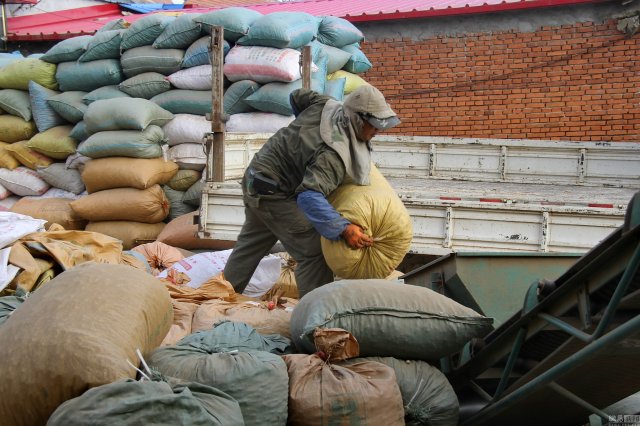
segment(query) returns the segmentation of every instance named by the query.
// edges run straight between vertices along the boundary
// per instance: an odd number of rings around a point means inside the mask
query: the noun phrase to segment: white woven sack
[[[3,200],[7,198],[13,194],[10,191],[0,184],[0,200]]]
[[[20,196],[41,195],[47,191],[50,187],[35,171],[23,166],[20,166],[12,170],[6,169],[0,169],[0,184],[16,195]]]
[[[200,171],[204,170],[206,163],[206,157],[203,144],[197,143],[184,143],[171,147],[168,151],[168,159],[175,162],[179,167],[180,169],[184,169]]]
[[[295,118],[293,115],[289,116],[273,113],[259,112],[251,112],[249,113],[240,113],[231,115],[226,124],[226,129],[228,132],[251,133],[274,133],[281,128],[289,125]]]
[[[167,76],[167,80],[174,86],[179,89],[204,90],[208,90],[212,88],[212,65],[201,65],[184,69]]]
[[[10,195],[10,196],[2,200],[0,200],[0,212],[3,211],[9,211],[13,206],[16,202],[20,200],[20,197],[14,195]]]
[[[36,199],[51,198],[55,198],[78,199],[87,194],[86,191],[77,194],[60,188],[52,187],[41,195],[37,196],[27,196],[23,198]]]
[[[0,248],[2,248],[13,243],[24,236],[34,232],[42,232],[45,230],[44,225],[47,221],[42,219],[35,219],[29,216],[11,212],[0,212]]]
[[[180,272],[185,274],[189,277],[190,281],[184,285],[193,288],[198,288],[208,280],[221,273],[224,269],[232,250],[220,250],[222,251],[207,252],[199,253],[181,260],[158,274],[156,278],[166,278],[171,271]],[[280,273],[280,258],[273,255],[268,255],[262,258],[247,287],[255,294],[260,293],[263,288],[263,294],[274,285],[278,278]]]
[[[251,80],[261,83],[265,83],[277,81],[284,82],[291,82],[301,78],[299,61],[301,53],[296,50],[288,48],[282,49],[260,46],[245,46],[235,45],[229,52],[225,58],[225,62],[223,70],[226,77],[233,82],[243,80]]]
[[[211,122],[207,120],[205,116],[189,114],[176,114],[170,122],[163,126],[164,134],[170,146],[188,143],[194,143],[201,144],[206,133],[211,132]]]

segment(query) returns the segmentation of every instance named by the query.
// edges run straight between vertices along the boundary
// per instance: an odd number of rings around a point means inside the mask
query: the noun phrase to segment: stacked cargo
[[[275,132],[295,118],[288,99],[291,92],[302,86],[300,67],[301,48],[312,46],[312,89],[340,99],[364,81],[358,76],[372,66],[357,46],[363,35],[346,20],[332,17],[317,18],[303,13],[276,13],[265,15],[243,8],[230,8],[199,15],[168,16],[161,14],[145,16],[128,27],[120,20],[111,22],[93,36],[78,37],[58,43],[40,59],[15,60],[0,71],[0,137],[0,197],[21,196],[12,208],[17,212],[0,212],[0,228],[9,230],[23,221],[35,221],[36,227],[2,241],[0,280],[5,297],[0,302],[0,346],[5,351],[31,351],[33,335],[22,332],[31,321],[42,329],[40,357],[21,356],[4,365],[5,387],[22,391],[19,411],[9,397],[0,404],[0,415],[10,424],[69,424],[75,422],[249,424],[403,423],[405,418],[419,424],[456,424],[458,403],[443,375],[428,364],[461,348],[466,341],[487,331],[487,319],[401,283],[372,281],[337,282],[306,296],[298,304],[293,259],[266,256],[242,296],[220,275],[229,252],[223,242],[194,239],[194,219],[206,164],[202,140],[212,126],[205,116],[211,109],[211,69],[208,49],[213,25],[225,27],[225,90],[223,104],[228,132]],[[387,275],[398,263],[399,250],[383,250],[368,259],[352,259],[367,271],[340,271],[341,276]],[[363,310],[349,291],[367,295],[369,315],[340,323],[343,313]],[[410,226],[398,220],[388,233],[403,244]],[[55,351],[62,363],[42,360],[59,337],[64,345]],[[423,326],[431,346],[405,335]],[[380,321],[390,310],[408,313],[394,322]],[[333,202],[346,212],[350,207],[348,197],[342,205],[337,194]],[[192,254],[176,248],[215,250]],[[347,255],[334,247],[334,258],[347,259]],[[376,198],[385,185],[373,186]],[[14,66],[12,80],[3,74]]]

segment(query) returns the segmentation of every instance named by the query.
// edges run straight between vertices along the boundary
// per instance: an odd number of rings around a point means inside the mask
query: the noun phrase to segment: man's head
[[[349,109],[354,112],[358,113],[363,120],[364,125],[362,130],[365,141],[371,139],[378,131],[388,129],[393,127],[400,123],[400,121],[395,113],[386,101],[382,93],[376,88],[370,85],[363,85],[347,95],[344,101],[344,107]]]

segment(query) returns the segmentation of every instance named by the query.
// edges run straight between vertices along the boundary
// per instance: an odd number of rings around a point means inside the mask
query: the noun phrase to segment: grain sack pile
[[[7,425],[128,424],[166,423],[227,425],[346,424],[455,424],[458,404],[443,374],[426,362],[454,352],[469,338],[484,333],[485,319],[458,306],[442,315],[448,305],[435,297],[433,304],[445,326],[427,341],[407,338],[406,328],[415,334],[434,332],[419,327],[436,322],[433,315],[409,325],[381,318],[395,308],[422,313],[424,297],[394,283],[382,297],[376,293],[377,280],[357,292],[367,294],[373,327],[359,317],[351,323],[341,322],[342,307],[359,313],[360,306],[342,306],[330,297],[354,301],[338,281],[315,291],[319,303],[300,302],[293,272],[297,263],[286,254],[265,256],[242,295],[221,274],[234,242],[198,239],[195,221],[207,170],[203,139],[210,130],[211,94],[210,34],[213,26],[224,26],[224,112],[227,132],[271,134],[294,120],[288,95],[301,86],[300,61],[302,48],[311,46],[312,89],[339,99],[367,81],[360,76],[372,66],[359,47],[364,35],[345,19],[290,12],[263,14],[246,8],[232,7],[205,13],[154,13],[111,21],[94,34],[61,40],[39,58],[0,57],[0,352],[3,356],[0,416]],[[339,247],[323,247],[328,261],[339,277],[386,277],[397,267],[407,249],[411,226],[398,198],[374,168],[366,206],[349,204],[349,197],[337,190],[331,201],[344,216],[366,228],[377,242],[359,258]],[[241,152],[229,142],[226,168],[230,178],[241,176],[251,154],[244,139]],[[463,318],[453,339],[448,313]],[[412,357],[426,360],[413,362],[411,372],[401,366]],[[386,358],[364,359],[359,355]]]

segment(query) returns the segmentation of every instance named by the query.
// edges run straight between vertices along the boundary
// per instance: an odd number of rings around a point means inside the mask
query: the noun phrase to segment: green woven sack
[[[228,41],[233,42],[237,40],[241,37],[247,34],[251,26],[255,21],[263,16],[260,12],[241,7],[228,7],[223,9],[219,9],[212,12],[202,14],[194,20],[203,25],[203,30],[210,33],[213,26],[222,26],[224,29],[224,39]]]
[[[248,33],[237,41],[238,44],[247,46],[251,45],[275,47],[276,48],[291,48],[296,49],[301,47],[312,41],[317,36],[320,20],[313,15],[303,12],[293,12],[285,11],[283,12],[274,12],[263,16],[254,21],[249,29]]]
[[[195,183],[201,178],[201,172],[194,170],[178,170],[176,173],[167,184],[172,190],[183,192],[187,190]]]
[[[212,108],[211,101],[211,90],[197,90],[173,89],[152,97],[151,101],[155,103],[160,107],[174,114],[186,114],[199,115],[203,116],[211,112]]]
[[[206,36],[197,40],[186,49],[183,59],[182,66],[184,68],[189,68],[197,66],[210,64],[210,53],[209,49],[211,41],[211,36]],[[230,45],[225,39],[223,42],[223,55],[226,56],[230,49]]]
[[[69,91],[52,96],[47,99],[47,102],[52,109],[59,115],[69,122],[75,124],[82,120],[88,106],[83,101],[83,97],[88,93],[81,91]]]
[[[139,98],[114,98],[112,99],[99,100],[90,104],[85,112],[84,119],[88,132],[92,134],[100,131],[113,130],[142,130],[151,125],[155,125],[162,126],[168,122],[174,117],[172,113],[162,108],[150,100]]]
[[[163,190],[167,199],[169,202],[169,214],[167,217],[166,221],[172,220],[178,217],[191,212],[198,208],[182,202],[184,191],[178,191],[173,189],[167,185],[163,185]]]
[[[357,43],[363,41],[364,37],[363,33],[350,22],[343,18],[332,16],[323,16],[318,31],[318,41],[328,45],[340,48],[349,44]]]
[[[30,101],[29,92],[24,90],[12,89],[2,89],[0,92],[0,109],[10,114],[21,118],[26,121],[30,121],[32,117],[32,113]]]
[[[129,26],[122,36],[121,49],[125,50],[147,45],[152,45],[156,38],[161,35],[165,28],[175,20],[175,17],[162,14],[149,14],[137,20]]]
[[[96,89],[86,94],[83,98],[83,102],[88,105],[98,100],[101,100],[117,98],[127,98],[131,96],[124,92],[119,89],[119,85],[108,85]]]
[[[44,54],[39,58],[44,61],[55,64],[62,62],[76,61],[86,50],[88,43],[92,40],[93,36],[89,35],[84,35],[62,40],[53,46]]]
[[[171,378],[166,378],[161,381],[154,377],[153,381],[137,381],[127,379],[89,389],[80,396],[66,401],[55,410],[47,422],[48,426],[79,426],[89,424],[99,426],[167,425],[214,426],[244,426],[242,415],[238,402],[228,395],[213,387],[197,383],[182,382]]]
[[[118,86],[121,91],[126,93],[132,97],[150,99],[154,96],[167,91],[171,89],[171,85],[164,75],[156,72],[144,72],[146,73],[139,74],[124,81]]]
[[[224,93],[223,102],[223,109],[226,114],[230,115],[240,113],[255,111],[253,107],[245,102],[246,98],[256,92],[260,88],[260,84],[251,80],[241,80],[236,82],[235,82],[228,87]]]
[[[29,90],[29,82],[33,81],[47,88],[54,90],[58,88],[58,83],[56,77],[56,65],[36,58],[24,58],[12,62],[1,68],[0,69],[0,88],[7,88],[23,90]]]
[[[306,294],[295,307],[291,319],[291,333],[297,348],[307,353],[314,353],[313,331],[317,328],[341,328],[350,332],[358,340],[361,356],[389,356],[401,359],[414,359],[435,362],[441,358],[459,352],[467,342],[476,337],[482,337],[492,330],[492,319],[485,317],[447,297],[426,288],[380,279],[364,279],[360,280],[342,280],[322,286]]]
[[[0,297],[0,326],[6,321],[14,311],[20,307],[25,300],[26,297],[23,295],[22,297],[14,295],[10,296]],[[18,286],[18,291],[22,290]]]
[[[457,395],[446,377],[440,370],[424,361],[409,360],[401,360],[390,357],[367,357],[363,358],[354,358],[340,363],[340,365],[347,365],[364,361],[372,361],[384,364],[394,369],[396,377],[402,396],[405,413],[405,424],[409,426],[454,426],[458,425],[459,405]]]
[[[121,56],[120,61],[124,73],[127,78],[146,72],[156,72],[165,75],[171,74],[181,69],[184,54],[184,50],[178,49],[156,49],[151,46],[142,46],[125,51]]]
[[[62,117],[48,104],[47,99],[60,93],[60,92],[46,88],[33,81],[29,82],[29,93],[33,119],[39,131],[42,132],[59,125],[66,124],[66,120]]]
[[[179,16],[171,23],[163,31],[152,44],[154,48],[168,48],[183,49],[188,47],[202,35],[202,25],[194,20],[200,14],[184,14]]]
[[[240,405],[245,423],[249,425],[286,425],[288,393],[289,386],[287,368],[281,356],[269,352],[250,349],[254,343],[247,341],[246,329],[250,329],[256,334],[255,330],[243,323],[223,322],[212,329],[195,333],[180,341],[177,345],[162,347],[153,351],[148,361],[151,367],[156,368],[163,374],[189,381],[194,381],[205,385],[214,386],[236,399]]]
[[[58,64],[58,68],[56,74],[56,78],[60,86],[60,91],[83,91],[88,92],[104,86],[119,84],[124,78],[119,60],[115,59],[102,59],[88,62],[65,62]]]
[[[116,30],[104,31],[96,33],[92,39],[88,44],[85,52],[77,59],[81,62],[85,62],[103,59],[120,59],[120,46],[122,38],[122,33],[127,30],[120,29]]]
[[[342,69],[355,74],[360,74],[368,71],[372,67],[371,63],[366,56],[358,46],[357,44],[343,46],[342,50],[352,55],[351,56]]]
[[[128,130],[101,131],[93,134],[87,139],[82,144],[78,149],[79,154],[92,158],[100,158],[117,156],[137,158],[158,158],[162,156],[162,151],[161,144],[165,143],[164,134],[161,128],[154,125],[150,125],[144,131]]]

